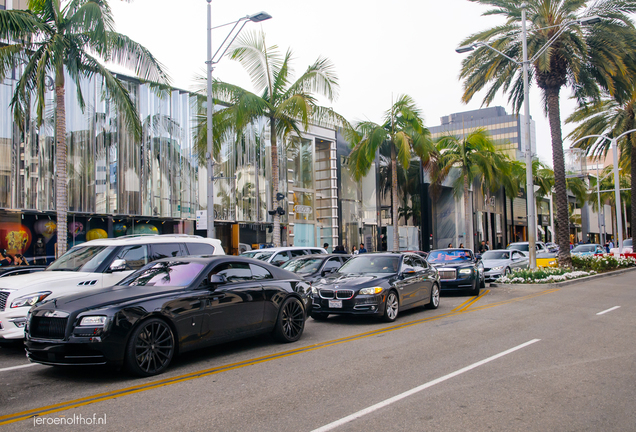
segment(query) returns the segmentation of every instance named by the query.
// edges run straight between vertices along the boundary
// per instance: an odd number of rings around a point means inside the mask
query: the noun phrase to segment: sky
[[[264,30],[268,46],[277,45],[283,53],[290,48],[294,54],[293,66],[297,77],[319,57],[327,57],[333,62],[340,84],[338,99],[332,103],[321,101],[352,122],[359,120],[379,121],[399,94],[409,94],[423,111],[426,127],[439,126],[441,116],[480,108],[484,94],[478,94],[468,105],[460,101],[463,89],[458,77],[464,55],[454,52],[463,39],[471,34],[504,23],[502,18],[482,15],[486,8],[466,0],[394,0],[390,2],[375,0],[323,0],[319,2],[300,0],[212,0],[212,26],[224,24],[261,11],[269,13],[274,18],[260,23],[248,23],[242,32]],[[115,18],[116,30],[143,45],[162,63],[170,76],[174,87],[186,90],[194,90],[196,75],[204,76],[207,47],[207,0],[135,0],[131,3],[113,0],[111,4]],[[549,125],[543,110],[540,91],[531,85],[530,96],[530,113],[536,123],[537,153],[541,161],[553,165]],[[254,91],[249,77],[238,62],[224,57],[215,68],[214,77]],[[568,88],[561,91],[561,118],[565,119],[576,108]],[[213,51],[226,36],[230,27],[223,27],[212,31]],[[513,112],[506,95],[500,94],[490,106],[503,106],[509,114]],[[573,126],[563,124],[564,138]]]

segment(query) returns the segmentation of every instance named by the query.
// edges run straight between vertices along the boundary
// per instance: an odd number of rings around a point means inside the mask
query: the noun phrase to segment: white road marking
[[[595,315],[602,315],[606,313],[610,312],[619,308],[620,308],[620,306],[616,306],[614,307],[613,307],[604,311],[598,313]]]
[[[8,371],[18,369],[30,367],[39,365],[37,364],[39,363],[31,363],[23,365],[22,365],[5,368],[0,369],[0,372]]]
[[[525,343],[475,363],[456,371],[395,396],[336,421],[314,430],[311,432],[324,432],[329,431],[363,416],[387,406],[398,401],[442,382],[459,375],[497,359],[518,350],[540,341],[540,339],[534,339]]]

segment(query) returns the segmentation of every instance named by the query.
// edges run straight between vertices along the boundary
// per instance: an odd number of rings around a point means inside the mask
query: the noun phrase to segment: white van
[[[147,263],[161,258],[190,255],[224,255],[220,240],[181,234],[169,234],[165,235],[137,235],[108,239],[94,240],[75,246],[54,262],[44,271],[0,279],[0,340],[23,339],[27,313],[31,306],[45,299],[51,299],[64,295],[77,293],[90,289],[111,286]]]

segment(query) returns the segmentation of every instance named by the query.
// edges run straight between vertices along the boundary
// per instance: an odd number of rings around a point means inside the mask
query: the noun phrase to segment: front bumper
[[[462,277],[454,280],[440,280],[440,291],[456,291],[469,289],[473,289],[477,285],[478,287],[478,282],[474,282],[478,276],[472,275],[467,275],[466,277]]]
[[[20,308],[10,309],[0,312],[0,340],[6,339],[7,340],[15,340],[24,339],[25,335],[26,316],[29,309],[28,307],[26,308]]]
[[[386,294],[382,293],[378,295],[363,295],[355,296],[351,299],[341,300],[342,304],[342,308],[337,308],[329,307],[329,299],[325,299],[315,295],[313,297],[311,311],[315,313],[341,314],[358,315],[384,315]]]
[[[490,271],[484,273],[486,283],[487,282],[493,282],[500,278],[500,277],[504,276],[504,269],[500,269],[502,270]]]
[[[81,338],[71,337],[67,340],[54,340],[38,339],[27,337],[25,344],[28,359],[33,362],[49,365],[119,365],[123,364],[124,356],[124,346],[107,339],[82,337]]]

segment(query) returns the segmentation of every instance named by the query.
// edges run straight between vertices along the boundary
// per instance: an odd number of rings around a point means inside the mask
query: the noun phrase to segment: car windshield
[[[359,255],[346,262],[338,271],[339,273],[350,274],[381,273],[396,273],[399,265],[399,256],[385,256]]]
[[[152,286],[181,287],[190,285],[199,275],[204,268],[206,264],[195,262],[188,262],[171,261],[167,262],[162,262],[154,263],[147,267],[141,269],[116,285],[123,286]]]
[[[519,250],[524,252],[528,252],[529,250],[529,244],[519,244],[513,243],[507,247],[507,249],[512,250]]]
[[[253,258],[263,261],[267,261],[274,253],[274,251],[266,251],[258,250],[256,251],[251,251],[243,253],[240,256],[246,257]]]
[[[439,262],[457,262],[470,261],[472,258],[470,252],[467,250],[441,250],[439,251],[433,251],[429,253],[427,260],[434,263]]]
[[[323,261],[322,259],[314,258],[309,259],[298,259],[289,261],[284,264],[280,267],[286,270],[297,273],[304,273],[308,274],[316,272],[320,267]]]
[[[573,254],[574,253],[581,252],[594,252],[596,249],[596,245],[578,245],[572,249]]]
[[[504,251],[487,251],[482,255],[482,259],[485,260],[505,260],[510,259],[510,252]]]
[[[114,246],[76,246],[68,251],[61,257],[52,263],[47,269],[47,271],[68,271],[95,272],[97,267],[103,262],[116,247]]]

